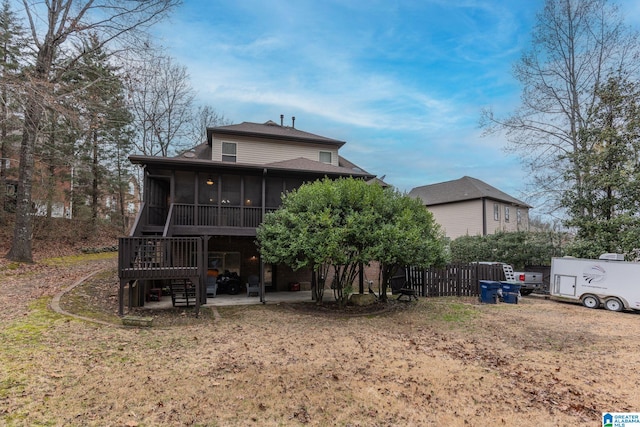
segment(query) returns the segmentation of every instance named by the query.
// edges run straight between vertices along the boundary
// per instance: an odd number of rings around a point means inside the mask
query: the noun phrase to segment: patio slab
[[[262,304],[260,300],[259,296],[253,296],[247,297],[245,292],[235,295],[219,294],[214,298],[208,297],[206,303],[201,306],[204,307],[231,306],[246,305],[253,305]],[[308,291],[284,292],[270,292],[265,294],[265,304],[276,304],[288,302],[308,302],[312,301],[312,292]],[[160,301],[152,301],[146,302],[143,308],[152,309],[172,308],[171,296],[165,295],[160,298]]]

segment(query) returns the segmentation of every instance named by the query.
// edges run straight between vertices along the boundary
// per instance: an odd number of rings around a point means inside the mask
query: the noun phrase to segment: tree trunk
[[[0,147],[0,225],[4,225],[5,221],[6,203],[6,190],[7,186],[6,175],[6,164],[8,156],[7,151],[7,129],[8,111],[5,102],[1,102],[2,114],[2,119],[0,119],[1,124]],[[3,86],[2,92],[2,96],[5,101],[7,98],[7,94],[6,87]]]
[[[16,216],[12,246],[6,256],[8,260],[23,262],[33,262],[32,255],[32,217],[33,213],[32,200],[32,187],[35,145],[43,114],[43,98],[49,92],[47,87],[48,77],[53,61],[53,41],[47,40],[39,50],[34,71],[33,79],[35,86],[27,89],[29,98],[25,110],[22,139],[20,151],[19,177],[18,182],[16,208]]]
[[[51,222],[53,207],[53,199],[55,195],[56,179],[55,175],[56,173],[56,169],[54,164],[50,163],[48,168],[47,187],[47,210],[46,214],[47,222],[49,223]]]
[[[6,256],[9,260],[23,262],[33,262],[32,255],[32,217],[33,213],[32,202],[32,186],[34,159],[34,151],[36,136],[42,116],[42,108],[36,100],[30,100],[25,112],[25,120],[20,151],[20,161],[18,187],[17,192],[16,215],[13,240],[12,245]]]
[[[98,144],[98,132],[94,125],[94,129],[92,132],[92,150],[93,148],[92,157],[92,216],[91,218],[93,225],[96,225],[98,217],[98,205],[99,201],[98,192],[99,177]]]

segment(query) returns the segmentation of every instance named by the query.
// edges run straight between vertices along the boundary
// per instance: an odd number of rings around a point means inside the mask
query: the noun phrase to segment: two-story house
[[[280,208],[282,193],[298,188],[301,184],[324,178],[352,177],[370,180],[376,177],[342,158],[338,152],[345,142],[302,131],[292,126],[284,126],[282,122],[244,123],[207,129],[207,142],[176,157],[131,156],[130,161],[144,168],[143,203],[130,237],[120,239],[119,260],[120,284],[120,310],[122,314],[124,287],[136,280],[165,280],[184,278],[199,285],[197,306],[207,298],[203,287],[203,278],[209,270],[234,273],[243,278],[256,275],[267,289],[286,290],[290,282],[311,281],[311,271],[293,271],[284,265],[267,265],[261,261],[255,240],[257,228],[267,213]],[[148,292],[147,288],[137,292]]]
[[[482,181],[471,177],[465,176],[460,179],[413,188],[408,194],[413,197],[420,198],[427,209],[433,213],[435,221],[442,227],[447,237],[453,239],[466,235],[483,235],[494,234],[500,231],[529,231],[529,210],[531,206],[513,197]]]

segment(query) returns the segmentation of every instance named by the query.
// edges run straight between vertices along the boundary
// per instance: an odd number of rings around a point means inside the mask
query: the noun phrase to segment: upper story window
[[[495,222],[500,220],[500,213],[499,204],[495,203],[494,203],[493,207],[494,215],[493,214]]]
[[[509,222],[510,218],[510,208],[507,206],[505,206],[505,222]]]
[[[323,163],[326,163],[331,164],[332,162],[332,153],[330,152],[324,151],[320,151],[319,154],[319,161]]]
[[[237,158],[237,144],[229,142],[222,142],[222,162],[231,162],[235,163]]]

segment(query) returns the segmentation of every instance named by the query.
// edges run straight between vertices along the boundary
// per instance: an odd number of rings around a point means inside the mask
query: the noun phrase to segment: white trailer
[[[551,274],[551,285],[550,294],[553,299],[581,302],[586,308],[599,308],[602,304],[607,310],[618,311],[625,309],[640,310],[640,263],[621,261],[622,257],[615,254],[604,254],[597,260],[565,257],[552,259]]]

